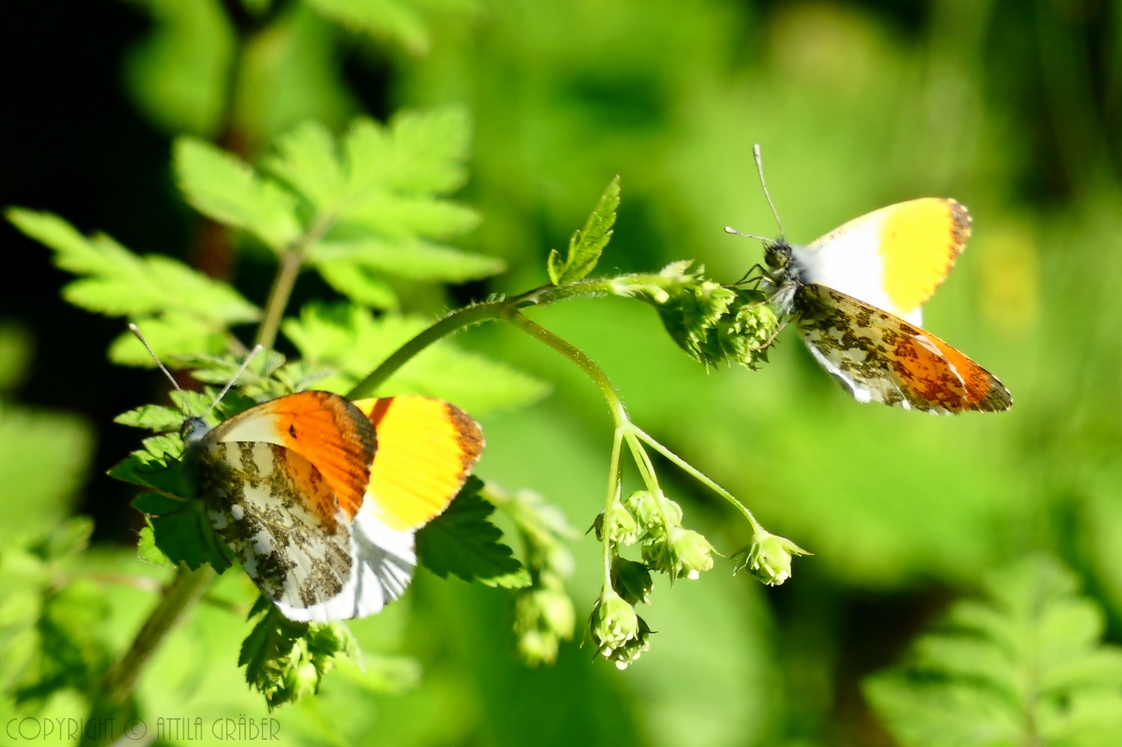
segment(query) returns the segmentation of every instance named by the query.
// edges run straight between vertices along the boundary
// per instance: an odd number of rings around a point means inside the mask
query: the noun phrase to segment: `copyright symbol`
[[[147,730],[145,722],[138,718],[131,718],[124,724],[124,736],[131,740],[139,740],[145,737]]]

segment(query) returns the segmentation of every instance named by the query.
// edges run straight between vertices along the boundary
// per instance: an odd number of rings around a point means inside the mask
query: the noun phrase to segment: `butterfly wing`
[[[922,198],[885,207],[850,221],[807,246],[792,248],[795,259],[803,271],[801,281],[828,286],[874,306],[888,311],[918,326],[922,323],[921,308],[946,277],[969,237],[971,220],[966,208],[952,199]]]
[[[957,350],[924,330],[894,315],[832,288],[813,284],[800,287],[796,300],[800,333],[816,359],[859,402],[880,402],[889,405],[941,414],[960,412],[964,410],[1003,411],[1012,405],[1011,395],[998,379]]]
[[[203,494],[211,524],[225,540],[262,593],[274,601],[291,619],[307,620],[343,619],[356,616],[359,608],[381,608],[381,593],[376,603],[356,597],[356,581],[359,577],[351,523],[320,472],[301,455],[271,443],[223,442],[207,437],[199,444],[199,461]]]
[[[345,398],[324,391],[306,391],[280,397],[258,405],[224,422],[208,434],[206,438],[221,442],[254,442],[275,444],[301,456],[315,466],[343,510],[352,518],[361,507],[369,476],[369,470],[377,445],[376,433],[370,420]]]
[[[378,448],[372,464],[363,510],[393,530],[414,529],[423,525],[444,510],[462,486],[482,451],[484,443],[481,427],[469,416],[448,402],[421,396],[398,396],[389,398],[357,400],[354,406],[370,418],[378,437]]]
[[[200,445],[209,515],[217,531],[225,538],[259,587],[290,619],[323,621],[371,615],[404,592],[415,568],[414,530],[444,510],[463,484],[484,443],[476,421],[448,403],[424,397],[401,397],[353,402],[326,392],[301,392],[264,403],[226,421],[205,436]]]

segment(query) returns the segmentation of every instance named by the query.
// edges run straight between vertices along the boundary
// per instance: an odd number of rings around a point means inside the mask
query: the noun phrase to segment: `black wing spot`
[[[294,424],[290,424],[288,431],[291,437],[294,439],[296,438],[296,432]]]

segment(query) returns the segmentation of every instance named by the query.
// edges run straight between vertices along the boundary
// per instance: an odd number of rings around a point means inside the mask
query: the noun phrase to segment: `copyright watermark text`
[[[4,733],[11,742],[69,742],[80,739],[91,742],[113,742],[121,739],[148,743],[159,740],[190,741],[208,739],[233,742],[274,741],[279,739],[280,726],[278,720],[268,717],[250,718],[243,715],[237,718],[227,717],[205,722],[202,718],[168,717],[150,718],[146,720],[135,718],[124,720],[113,718],[66,718],[22,717],[12,718],[6,723]]]

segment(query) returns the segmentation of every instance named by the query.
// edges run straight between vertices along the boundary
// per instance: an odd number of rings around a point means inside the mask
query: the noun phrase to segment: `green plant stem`
[[[374,396],[378,387],[411,359],[428,346],[467,327],[489,321],[507,319],[517,324],[515,317],[521,309],[533,306],[543,306],[574,298],[600,296],[610,294],[619,277],[584,281],[560,286],[546,285],[510,298],[479,303],[452,312],[413,338],[396,351],[350,391],[346,396],[350,399]],[[606,380],[594,363],[590,368],[564,350],[558,349],[590,372],[596,370]],[[659,277],[655,275],[623,276],[654,283]],[[591,363],[582,353],[558,338],[554,338],[574,353]]]
[[[261,325],[255,342],[270,350],[274,345],[281,321],[297,277],[302,266],[308,249],[318,241],[329,229],[334,219],[334,215],[324,214],[319,216],[310,228],[284,252],[267,301]]]
[[[617,391],[601,368],[584,353],[559,337],[528,319],[520,313],[515,312],[506,316],[510,321],[524,331],[567,357],[581,367],[598,386],[607,402],[614,424],[612,455],[609,472],[609,482],[605,508],[605,518],[609,515],[616,501],[620,499],[622,480],[620,460],[623,439],[626,439],[646,483],[658,489],[656,481],[648,460],[645,466],[640,460],[640,453],[645,461],[647,456],[633,434],[634,428]],[[614,544],[605,536],[603,543],[604,591],[611,589],[611,568],[614,551]],[[663,510],[659,502],[659,511]]]
[[[581,367],[600,389],[607,403],[615,425],[619,428],[630,424],[625,408],[615,388],[600,367],[584,353],[561,338],[533,322],[517,311],[511,311],[504,316],[516,326],[560,353]]]
[[[620,462],[624,432],[624,428],[617,425],[614,430],[609,473],[609,483],[604,515],[606,520],[616,502],[621,499],[622,485]],[[605,534],[602,544],[604,583],[604,591],[611,587],[611,571],[613,551],[613,544]]]
[[[632,426],[635,435],[673,463],[728,501],[744,515],[756,532],[763,529],[750,510],[724,488],[642,430],[636,426]]]
[[[204,566],[194,572],[181,565],[175,578],[165,591],[156,607],[149,616],[126,653],[106,674],[101,691],[99,703],[101,707],[113,708],[126,702],[130,696],[144,667],[167,635],[183,616],[202,596],[217,574],[210,566]]]
[[[477,304],[463,308],[449,314],[411,339],[389,357],[347,393],[347,399],[355,399],[373,396],[379,386],[407,362],[430,345],[449,335],[459,331],[463,328],[493,320],[505,318],[508,301],[494,301]]]

